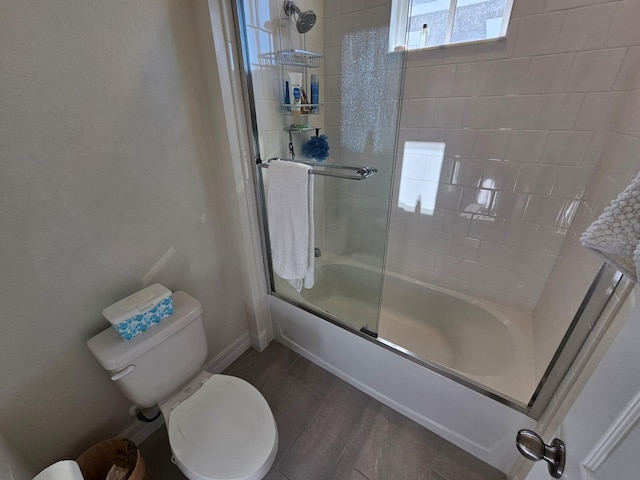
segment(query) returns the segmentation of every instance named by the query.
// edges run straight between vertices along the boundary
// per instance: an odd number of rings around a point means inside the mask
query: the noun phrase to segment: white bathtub
[[[380,340],[436,366],[447,373],[460,377],[476,386],[524,407],[535,389],[529,317],[518,311],[487,303],[468,296],[388,272],[385,276],[378,332]],[[351,261],[339,263],[330,263],[317,266],[315,287],[297,294],[290,288],[283,293],[311,307],[326,312],[357,331],[364,326],[375,330],[380,299],[380,272],[366,265]]]
[[[509,470],[519,456],[514,445],[515,433],[522,428],[533,428],[536,422],[522,413],[395,353],[384,347],[325,320],[274,296],[269,296],[275,338],[295,351],[385,404],[410,418],[470,453],[504,472]]]

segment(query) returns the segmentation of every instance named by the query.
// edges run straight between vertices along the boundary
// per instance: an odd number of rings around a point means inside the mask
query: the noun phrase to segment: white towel
[[[313,204],[313,175],[309,174],[310,166],[292,161],[282,161],[270,161],[268,173],[267,212],[273,270],[277,275],[286,280],[300,293],[302,287],[312,288],[314,283],[314,227]]]
[[[637,282],[640,277],[640,174],[638,174],[628,187],[607,207],[597,220],[584,232],[580,239],[583,246],[590,248],[633,280]]]

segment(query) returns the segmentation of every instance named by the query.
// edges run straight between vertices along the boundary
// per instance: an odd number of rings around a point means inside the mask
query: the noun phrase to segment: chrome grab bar
[[[311,161],[295,160],[296,163],[300,163],[312,166],[313,167],[319,167],[329,169],[354,171],[355,173],[351,175],[340,174],[335,172],[312,169],[308,172],[311,174],[353,180],[363,180],[367,179],[376,173],[378,173],[378,168],[366,166],[362,167],[356,166],[348,166],[336,164],[325,164]],[[275,160],[292,161],[275,157],[270,159],[265,162],[258,161],[257,165],[262,168],[268,168],[270,162]]]

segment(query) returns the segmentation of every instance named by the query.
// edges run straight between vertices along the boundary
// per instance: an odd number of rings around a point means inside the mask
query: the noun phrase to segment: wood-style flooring
[[[224,372],[242,378],[254,385],[265,397],[271,407],[278,426],[279,444],[277,458],[266,480],[505,480],[505,475],[430,431],[386,406],[275,341],[261,353],[250,348]],[[164,425],[139,447],[151,471],[154,480],[181,480],[185,478],[172,461],[166,429]]]

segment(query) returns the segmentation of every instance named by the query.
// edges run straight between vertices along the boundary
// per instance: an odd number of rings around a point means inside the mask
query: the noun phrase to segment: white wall
[[[25,460],[16,452],[14,448],[7,440],[4,436],[0,434],[0,477],[4,480],[31,480],[36,472],[32,471]]]
[[[108,326],[100,312],[104,307],[141,287],[145,275],[172,247],[174,252],[153,278],[173,289],[184,289],[202,301],[211,358],[247,331],[247,316],[242,301],[243,290],[235,241],[231,236],[219,164],[230,159],[212,139],[212,130],[224,119],[208,111],[205,77],[198,47],[194,3],[175,0],[148,0],[131,3],[88,1],[47,2],[5,1],[0,18],[0,112],[0,193],[0,305],[0,429],[37,470],[59,459],[75,456],[94,442],[118,434],[131,422],[127,402],[87,350],[85,340]]]

